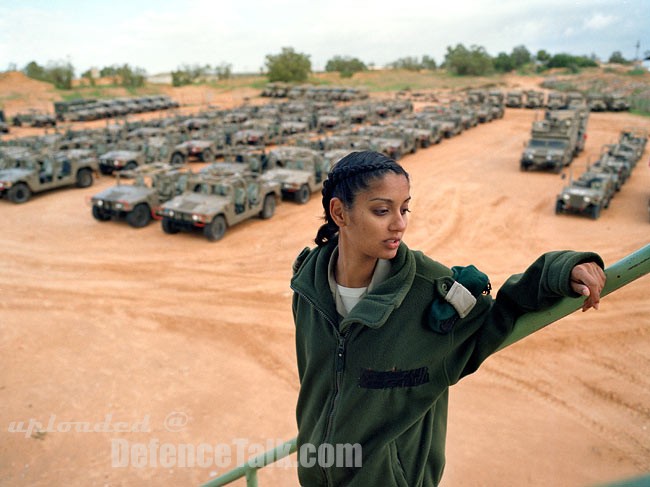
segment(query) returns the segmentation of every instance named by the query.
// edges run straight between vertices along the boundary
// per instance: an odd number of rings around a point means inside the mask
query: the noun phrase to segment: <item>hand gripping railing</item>
[[[516,321],[513,331],[499,349],[502,349],[581,308],[584,298],[580,297],[577,298],[564,298],[554,305],[546,310],[528,313],[522,316]],[[248,487],[257,487],[257,470],[265,466],[292,454],[297,451],[297,438],[293,438],[272,450],[268,451],[253,458],[232,470],[202,485],[202,487],[215,487],[222,486],[241,478],[245,476]],[[605,296],[613,292],[650,272],[650,243],[642,248],[618,261],[605,270],[607,278],[601,297]]]

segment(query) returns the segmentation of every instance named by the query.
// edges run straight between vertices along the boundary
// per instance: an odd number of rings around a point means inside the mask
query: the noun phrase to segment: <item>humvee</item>
[[[561,92],[552,92],[548,94],[547,101],[547,108],[550,110],[555,110],[562,109],[566,108],[566,95]]]
[[[264,180],[276,182],[280,185],[283,197],[292,199],[299,204],[304,204],[308,202],[312,193],[321,190],[323,181],[327,176],[329,169],[322,156],[318,151],[303,147],[285,146],[278,146],[267,153],[266,164],[267,168],[262,175]]]
[[[107,221],[114,217],[124,219],[131,227],[138,228],[144,227],[149,224],[155,211],[161,204],[182,193],[185,189],[189,174],[180,167],[157,163],[153,165],[137,168],[129,176],[133,178],[132,184],[124,184],[119,174],[128,175],[124,173],[118,173],[117,184],[98,193],[91,198],[92,214],[95,219],[102,222]]]
[[[32,194],[72,185],[83,188],[93,185],[93,173],[99,172],[97,158],[91,157],[80,157],[63,153],[58,154],[36,155],[16,160],[14,166],[0,170],[0,197],[6,197],[11,201],[18,204],[27,202]]]
[[[101,173],[109,175],[116,171],[127,170],[131,171],[140,166],[154,162],[162,162],[174,165],[182,165],[185,161],[185,157],[181,152],[170,149],[168,142],[164,137],[153,137],[145,141],[132,141],[126,144],[124,149],[120,149],[112,150],[99,156],[99,166]]]
[[[614,192],[612,181],[602,175],[590,173],[586,173],[584,176],[566,186],[558,196],[556,200],[556,214],[565,213],[575,213],[588,215],[593,219],[599,218],[602,209],[608,207]]]
[[[587,96],[587,104],[590,110],[595,112],[606,111],[607,109],[607,105],[605,95],[601,93],[589,93]]]
[[[544,92],[536,90],[529,90],[525,92],[526,98],[525,107],[531,109],[540,108],[544,106]]]
[[[259,175],[252,173],[243,173],[215,176],[206,173],[198,175],[188,180],[185,192],[166,202],[155,213],[162,217],[162,228],[166,234],[175,234],[182,230],[203,229],[204,236],[210,241],[218,241],[223,237],[228,228],[256,216],[265,219],[271,218],[275,211],[276,202],[280,195],[280,183],[262,179]]]
[[[523,104],[523,92],[518,90],[514,90],[507,93],[505,105],[510,108],[521,108]]]
[[[630,105],[625,96],[619,93],[614,93],[606,96],[606,100],[607,106],[610,111],[625,111],[630,109]]]

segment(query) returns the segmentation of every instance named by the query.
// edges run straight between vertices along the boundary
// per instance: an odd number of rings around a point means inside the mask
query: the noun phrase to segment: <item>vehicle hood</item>
[[[114,150],[116,151],[111,151],[104,154],[99,159],[109,160],[113,160],[115,159],[119,160],[133,158],[137,156],[140,152],[128,150]]]
[[[267,171],[263,174],[262,179],[281,183],[290,181],[307,182],[309,177],[312,174],[308,171],[293,169],[280,168],[276,168]]]
[[[11,168],[9,169],[0,170],[0,181],[16,182],[24,179],[34,172],[34,170],[27,169],[21,168]]]
[[[184,213],[194,213],[207,215],[221,212],[231,201],[226,197],[214,195],[206,195],[198,193],[185,193],[174,198],[163,205],[163,209],[168,210],[172,210]]]
[[[98,193],[92,197],[93,200],[118,201],[122,201],[130,203],[141,201],[156,191],[152,189],[144,186],[118,185],[106,189]]]

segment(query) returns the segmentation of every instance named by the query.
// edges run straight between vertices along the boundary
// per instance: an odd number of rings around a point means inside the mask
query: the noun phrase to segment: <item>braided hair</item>
[[[403,175],[409,180],[408,173],[392,159],[381,153],[370,151],[362,151],[358,152],[352,152],[341,159],[333,166],[323,184],[322,193],[322,203],[324,210],[324,218],[325,222],[318,231],[314,242],[319,246],[323,246],[333,239],[338,233],[339,227],[334,221],[330,212],[330,200],[334,197],[339,198],[345,207],[351,209],[357,194],[361,191],[367,190],[373,180],[381,178],[388,172],[392,172],[398,175]]]

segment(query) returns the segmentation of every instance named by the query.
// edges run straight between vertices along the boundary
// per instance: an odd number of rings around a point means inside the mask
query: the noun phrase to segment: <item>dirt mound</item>
[[[4,110],[6,115],[11,116],[16,113],[34,109],[51,113],[53,109],[52,103],[61,99],[61,97],[50,83],[39,81],[28,77],[21,72],[15,71],[0,73],[0,105]]]

